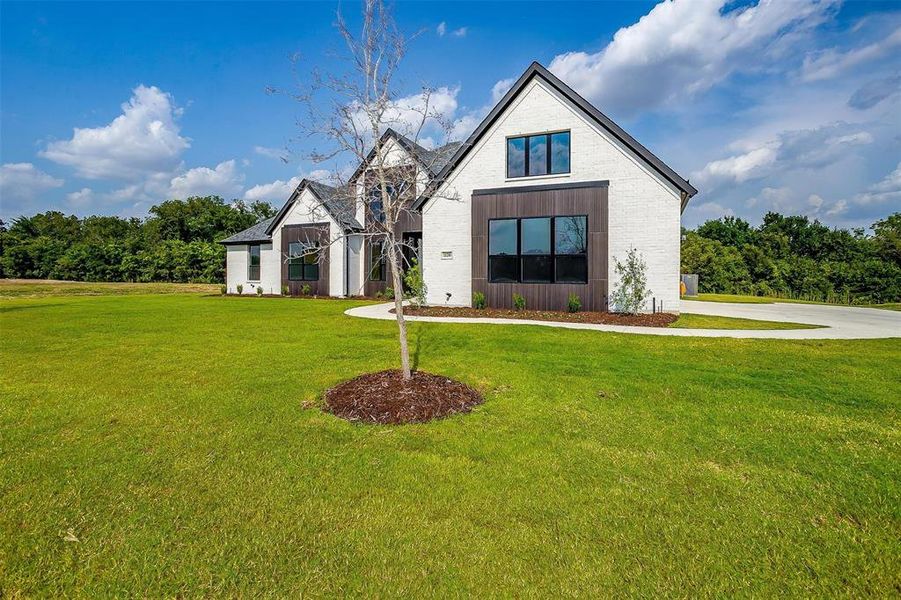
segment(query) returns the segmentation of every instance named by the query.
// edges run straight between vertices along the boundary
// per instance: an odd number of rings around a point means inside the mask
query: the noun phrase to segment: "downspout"
[[[345,260],[344,271],[344,296],[345,298],[349,296],[349,278],[350,256],[348,240],[348,236],[345,234],[343,241],[344,247]]]

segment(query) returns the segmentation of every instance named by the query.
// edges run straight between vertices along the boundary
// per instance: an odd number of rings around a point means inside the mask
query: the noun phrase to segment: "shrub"
[[[522,295],[518,293],[514,293],[512,297],[513,303],[515,310],[520,311],[525,309],[526,304],[525,299]]]
[[[480,292],[473,293],[472,304],[475,309],[485,309],[486,305],[486,299],[484,293]]]
[[[290,289],[288,285],[283,285],[282,288],[282,295],[287,296],[290,294]]]
[[[263,289],[261,286],[257,286],[256,291],[257,296],[260,297],[263,295]]]
[[[378,299],[379,299],[383,298],[383,294],[382,291],[377,291],[375,294],[375,298]]]
[[[226,295],[228,290],[226,285],[221,285],[220,287],[220,291],[221,295]]]
[[[236,287],[237,292],[239,295],[243,293],[243,286],[242,284],[238,284]]]
[[[395,295],[394,290],[392,287],[387,287],[384,293],[384,297],[389,300],[394,300]]]
[[[617,312],[628,314],[636,314],[641,311],[652,292],[647,287],[646,263],[633,247],[627,254],[625,262],[621,262],[614,257],[615,269],[619,281],[611,297],[611,302]]]
[[[311,293],[311,286],[308,284],[304,284],[301,289],[302,296],[303,295],[310,295]]]
[[[580,311],[582,306],[581,300],[579,296],[573,293],[570,293],[568,299],[568,311],[571,313],[576,313]]]
[[[410,267],[404,277],[404,281],[409,290],[416,305],[421,306],[426,305],[427,287],[424,281],[421,265],[418,260],[414,258]]]

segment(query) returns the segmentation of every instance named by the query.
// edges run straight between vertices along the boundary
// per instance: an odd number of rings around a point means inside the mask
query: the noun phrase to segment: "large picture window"
[[[248,259],[248,281],[260,281],[260,259],[261,255],[260,252],[261,248],[259,244],[248,245],[248,250],[249,254]]]
[[[507,138],[507,177],[511,178],[570,173],[570,131],[553,133]]]
[[[588,243],[587,216],[559,216],[553,217],[494,219],[489,221],[488,247],[489,251],[488,277],[491,283],[588,283]]]
[[[385,281],[387,273],[385,251],[385,243],[382,241],[375,241],[370,243],[370,260],[369,277],[370,281]]]
[[[291,242],[289,246],[288,271],[288,279],[291,281],[318,281],[319,277],[320,248],[318,244],[313,243]]]

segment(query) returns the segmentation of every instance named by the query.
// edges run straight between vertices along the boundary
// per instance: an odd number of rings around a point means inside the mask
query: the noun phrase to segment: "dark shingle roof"
[[[353,204],[353,199],[350,193],[346,193],[341,189],[307,179],[303,179],[276,215],[265,228],[265,233],[270,236],[277,225],[283,218],[293,203],[300,195],[305,188],[309,188],[322,205],[341,226],[347,229],[363,229],[356,219]]]
[[[462,144],[462,142],[452,142],[435,149],[427,149],[406,137],[400,134],[397,134],[404,144],[408,151],[412,153],[422,166],[429,170],[432,177],[441,171]]]
[[[243,244],[257,242],[266,242],[271,241],[271,236],[265,232],[269,226],[273,221],[275,217],[271,217],[260,222],[219,242],[223,244]]]
[[[345,189],[338,188],[314,181],[309,181],[308,185],[313,192],[336,221],[343,226],[350,229],[361,229],[362,227],[355,217],[355,212],[354,202],[352,194]]]

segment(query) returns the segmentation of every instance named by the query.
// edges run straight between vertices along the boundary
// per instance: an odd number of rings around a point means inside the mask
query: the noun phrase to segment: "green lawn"
[[[482,390],[487,400],[471,414],[422,425],[395,427],[352,425],[310,407],[329,386],[360,373],[396,366],[395,323],[350,318],[342,314],[354,301],[228,298],[196,295],[54,297],[0,301],[0,596],[483,596],[894,596],[901,585],[901,340],[800,342],[644,336],[537,327],[411,323],[411,342],[418,367],[460,379]]]
[[[682,300],[698,300],[712,302],[765,304],[780,303],[813,304],[829,304],[831,303],[807,300],[747,295],[703,293],[702,293],[697,296],[683,296]],[[886,303],[884,304],[876,304],[860,305],[864,307],[891,310],[901,310],[901,303]],[[838,306],[846,306],[843,303]]]
[[[822,326],[802,323],[768,321],[764,320],[717,316],[688,313],[682,313],[676,321],[668,326],[675,328],[722,329],[774,330],[805,329],[822,328]]]

